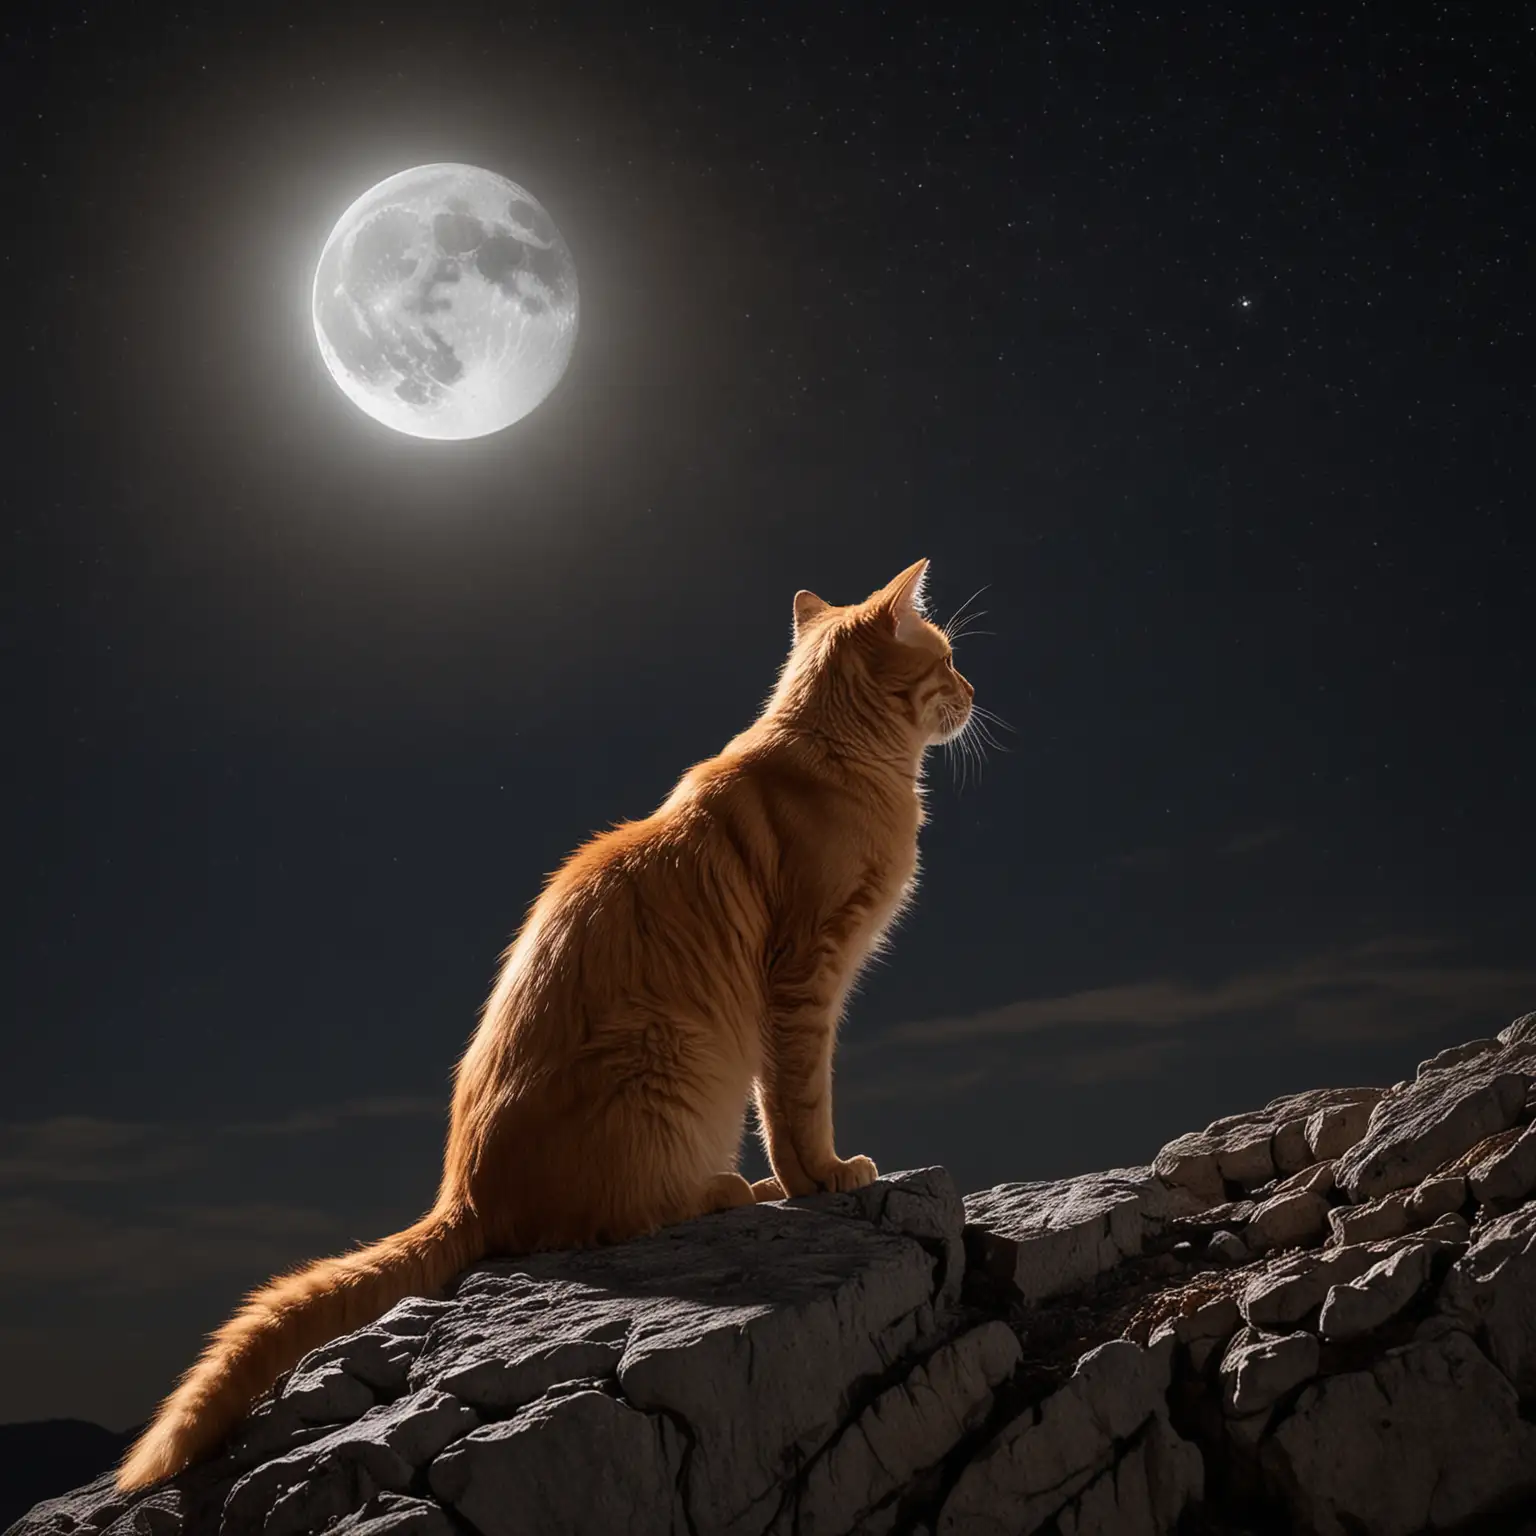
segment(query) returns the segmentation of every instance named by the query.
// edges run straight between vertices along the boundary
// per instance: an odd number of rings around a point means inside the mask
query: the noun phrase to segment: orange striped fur
[[[922,811],[919,770],[926,747],[957,735],[969,717],[972,688],[954,668],[947,637],[921,614],[922,560],[861,604],[837,608],[804,591],[794,598],[794,644],[764,712],[717,756],[690,769],[655,813],[592,838],[549,880],[510,947],[456,1076],[441,1188],[432,1212],[404,1233],[269,1282],[217,1333],[128,1454],[116,1478],[122,1490],[148,1485],[209,1454],[280,1375],[316,1346],[374,1319],[405,1294],[431,1294],[478,1257],[611,1242],[754,1200],[862,1187],[877,1175],[868,1157],[840,1158],[833,1140],[831,1068],[836,1029],[849,987],[913,888]],[[748,1103],[753,1098],[774,1177],[751,1186],[736,1170]]]

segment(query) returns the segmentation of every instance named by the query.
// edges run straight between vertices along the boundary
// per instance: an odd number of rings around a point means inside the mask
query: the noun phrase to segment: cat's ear
[[[903,643],[912,643],[920,630],[923,610],[923,588],[929,564],[928,558],[922,558],[901,573],[875,596],[879,610],[889,615],[893,625],[896,638]]]
[[[795,594],[793,605],[794,611],[794,637],[797,642],[808,625],[831,606],[815,594],[807,590],[801,590]]]

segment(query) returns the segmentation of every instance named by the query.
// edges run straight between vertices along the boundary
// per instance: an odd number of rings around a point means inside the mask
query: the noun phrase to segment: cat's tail
[[[485,1238],[478,1215],[468,1205],[440,1205],[412,1227],[368,1247],[281,1276],[251,1294],[237,1313],[212,1335],[204,1351],[163,1404],[116,1472],[117,1487],[124,1491],[141,1488],[176,1473],[215,1450],[263,1392],[313,1348],[374,1320],[405,1295],[435,1293],[447,1280],[485,1254]]]

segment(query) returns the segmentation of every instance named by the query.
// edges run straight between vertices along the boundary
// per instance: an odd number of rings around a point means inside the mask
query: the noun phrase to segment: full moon
[[[410,168],[380,182],[351,205],[336,223],[322,251],[313,283],[312,316],[320,352],[338,387],[364,412],[393,429],[416,437],[459,441],[496,432],[529,414],[552,392],[568,365],[578,329],[579,303],[576,273],[568,248],[548,213],[532,194],[499,174],[468,165],[441,163]]]

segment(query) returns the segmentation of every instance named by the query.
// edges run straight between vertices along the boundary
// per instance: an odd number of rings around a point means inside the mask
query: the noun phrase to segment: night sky
[[[960,665],[1014,732],[966,783],[935,753],[920,899],[851,1007],[838,1060],[839,1145],[892,1169],[943,1162],[966,1188],[1147,1160],[1167,1138],[1290,1089],[1404,1077],[1422,1056],[1536,1008],[1532,586],[1534,35],[1524,6],[1156,9],[1074,2],[988,23],[892,7],[560,4],[510,6],[39,7],[0,44],[8,346],[0,604],[7,891],[0,1069],[0,1421],[71,1414],[120,1428],[141,1419],[242,1291],[285,1265],[403,1226],[433,1194],[449,1079],[505,942],[543,878],[590,831],[653,808],[678,774],[751,720],[787,647],[794,590],[855,601],[925,554],[940,617],[985,585]],[[419,442],[365,418],[324,373],[307,312],[313,263],[341,210],[384,175],[435,159],[488,166],[535,192],[569,241],[582,283],[582,332],[565,382],[523,423],[470,443]]]

